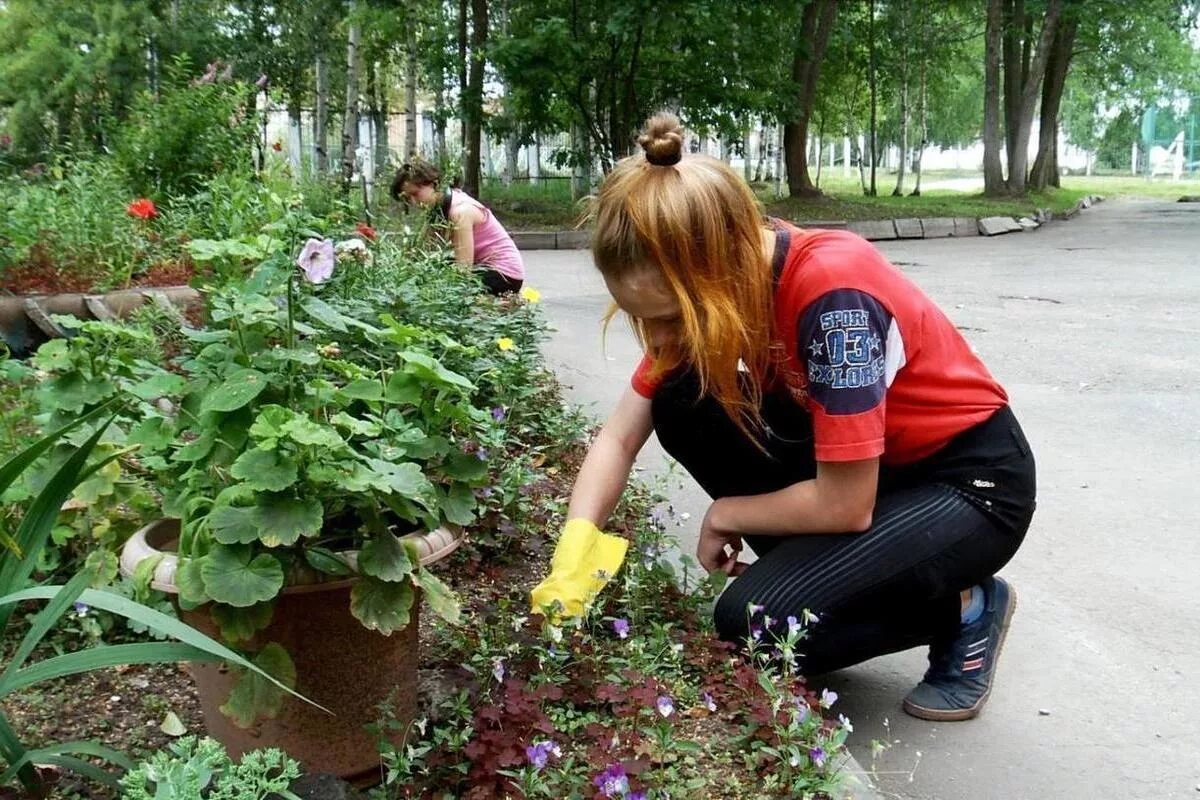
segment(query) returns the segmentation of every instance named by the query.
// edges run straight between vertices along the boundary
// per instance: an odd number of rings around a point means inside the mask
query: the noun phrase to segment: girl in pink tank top
[[[465,267],[476,269],[487,290],[496,295],[518,291],[522,286],[525,274],[522,258],[509,234],[488,208],[461,190],[448,188],[439,191],[437,185],[441,175],[436,166],[415,159],[403,165],[398,171],[390,189],[395,199],[419,204],[431,208],[431,216],[440,222],[449,222],[456,262]]]

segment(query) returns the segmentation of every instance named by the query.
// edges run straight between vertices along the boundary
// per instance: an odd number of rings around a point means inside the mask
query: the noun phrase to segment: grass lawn
[[[895,183],[894,173],[877,173],[878,197],[863,197],[856,175],[845,179],[838,175],[822,174],[821,187],[826,196],[814,199],[777,198],[772,184],[755,184],[754,189],[770,214],[802,223],[918,217],[942,217],[1027,216],[1039,208],[1059,212],[1067,211],[1086,195],[1098,194],[1110,199],[1120,196],[1175,200],[1184,195],[1200,195],[1200,178],[1176,182],[1161,177],[1149,182],[1144,177],[1121,175],[1093,176],[1063,176],[1062,187],[1020,198],[984,198],[978,189],[962,191],[946,188],[925,188],[920,197],[890,195]],[[504,188],[498,181],[484,185],[484,201],[511,230],[552,230],[576,227],[584,207],[571,201],[569,179],[550,179],[535,185],[519,183]],[[935,186],[941,181],[954,180],[961,185],[977,175],[958,173],[926,173],[922,183]],[[911,179],[905,187],[911,192]]]

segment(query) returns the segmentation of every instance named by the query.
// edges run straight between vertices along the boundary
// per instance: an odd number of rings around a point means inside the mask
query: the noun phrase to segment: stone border
[[[868,240],[926,239],[977,236],[992,236],[1034,230],[1053,219],[1071,219],[1081,211],[1103,200],[1103,196],[1089,195],[1077,202],[1074,207],[1057,215],[1046,209],[1038,209],[1033,215],[1017,218],[1002,216],[985,217],[905,218],[886,220],[834,220],[808,222],[805,227],[848,229]],[[591,237],[588,231],[578,229],[561,231],[514,231],[510,234],[519,250],[564,250],[587,249]]]

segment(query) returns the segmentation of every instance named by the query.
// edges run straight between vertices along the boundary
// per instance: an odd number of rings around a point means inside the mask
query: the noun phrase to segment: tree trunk
[[[1022,34],[1025,28],[1024,19],[1025,15],[1024,0],[1005,0],[1003,31],[1003,76],[1005,141],[1007,162],[1010,176],[1014,155],[1013,147],[1015,142],[1020,110],[1020,100],[1025,78],[1022,68]]]
[[[361,34],[360,25],[355,21],[349,27],[347,44],[346,91],[342,135],[342,177],[343,185],[348,191],[355,169],[356,152],[358,145],[359,109],[358,99],[359,83],[358,50]],[[355,12],[356,0],[350,0],[348,12],[352,19]]]
[[[435,93],[435,107],[434,146],[437,162],[442,165],[447,161],[448,155],[446,136],[446,113],[447,105],[444,85]]]
[[[797,87],[797,102],[792,121],[786,124],[784,130],[784,146],[789,194],[795,197],[821,195],[809,176],[806,157],[808,126],[814,104],[819,73],[837,10],[837,0],[814,0],[804,7],[801,22],[799,44],[793,58],[792,78]]]
[[[409,159],[418,153],[417,132],[418,128],[417,107],[418,69],[417,48],[415,26],[410,24],[407,29],[405,76],[405,137],[404,148],[405,160]]]
[[[1058,29],[1064,0],[1049,0],[1043,21],[1041,33],[1028,70],[1027,80],[1022,90],[1021,105],[1017,122],[1016,140],[1011,147],[1013,157],[1009,165],[1008,188],[1010,195],[1025,195],[1028,172],[1028,148],[1034,110],[1040,95],[1040,89],[1051,47]]]
[[[519,166],[518,159],[520,146],[518,133],[515,129],[508,132],[504,139],[506,162],[504,173],[504,179],[505,185],[511,185],[518,177]]]
[[[927,55],[922,53],[919,75],[919,108],[918,137],[919,141],[916,151],[916,155],[913,167],[915,184],[910,196],[920,196],[921,191],[923,152],[928,143],[927,86]],[[928,27],[923,22],[922,29],[922,40],[923,44],[928,41]]]
[[[985,195],[994,197],[1006,194],[1007,190],[1004,180],[1000,156],[1002,146],[1000,88],[1001,79],[1000,72],[1001,48],[1005,0],[988,0],[985,34],[984,112],[983,137],[984,152],[983,157]]]
[[[457,34],[458,56],[458,81],[460,104],[467,93],[469,86],[467,53],[468,53],[468,7],[469,0],[459,0],[458,7],[458,27]],[[466,127],[465,118],[460,126],[459,144],[462,151],[466,150]]]
[[[899,145],[900,155],[896,186],[892,192],[892,196],[904,196],[904,182],[909,151],[909,68],[908,61],[909,43],[907,39],[907,26],[905,21],[908,13],[907,5],[902,5],[900,19],[900,42],[901,46],[900,61],[900,84],[899,103],[900,141]]]
[[[572,177],[571,182],[572,200],[576,201],[586,196],[590,191],[591,142],[588,134],[581,123],[577,122],[572,125],[571,134],[571,143],[575,158],[572,167]]]
[[[750,124],[747,120],[742,129],[741,148],[743,163],[743,177],[747,184],[751,182],[753,175],[753,169],[750,154]]]
[[[315,73],[316,92],[313,143],[316,169],[319,176],[325,176],[328,170],[328,155],[327,151],[328,125],[329,70],[327,61],[323,53],[317,53]]]
[[[481,159],[483,111],[482,107],[485,58],[484,48],[488,38],[488,0],[471,0],[471,22],[470,59],[467,84],[468,90],[463,96],[464,106],[463,113],[465,137],[464,191],[475,197],[480,197],[481,181]]]
[[[869,127],[870,167],[870,184],[867,194],[873,197],[877,195],[877,185],[876,180],[878,159],[877,154],[877,71],[875,29],[875,17],[876,5],[875,0],[870,0],[869,9],[868,36],[868,76],[870,99]]]
[[[1042,190],[1049,186],[1060,186],[1057,158],[1058,119],[1065,83],[1073,53],[1074,42],[1078,27],[1078,20],[1074,17],[1062,21],[1055,36],[1046,67],[1046,74],[1043,84],[1040,114],[1039,147],[1030,175],[1030,185],[1036,190]]]

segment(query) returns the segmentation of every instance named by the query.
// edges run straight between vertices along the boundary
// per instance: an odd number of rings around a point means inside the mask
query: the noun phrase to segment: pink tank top
[[[506,230],[487,207],[461,190],[453,189],[451,196],[451,214],[455,215],[457,211],[465,206],[472,206],[482,213],[483,221],[475,225],[473,229],[474,249],[473,262],[477,265],[487,266],[505,276],[517,280],[524,280],[525,272],[520,253]]]

